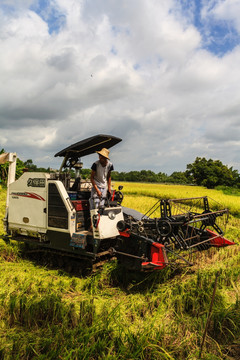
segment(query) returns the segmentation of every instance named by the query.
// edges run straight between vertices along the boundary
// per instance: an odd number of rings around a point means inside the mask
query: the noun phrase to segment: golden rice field
[[[210,189],[198,186],[174,185],[155,184],[145,183],[141,183],[115,182],[114,184],[116,188],[120,185],[123,185],[123,190],[122,190],[125,195],[130,195],[139,197],[136,203],[136,207],[138,202],[144,203],[142,197],[146,197],[153,198],[156,200],[163,198],[164,199],[187,198],[192,197],[196,197],[207,196],[215,201],[224,207],[228,208],[232,214],[239,215],[240,217],[240,198],[236,196],[223,194],[223,192],[218,190]],[[124,202],[124,206],[128,206],[130,201],[130,205],[133,199],[128,196],[125,196]],[[150,203],[149,204],[153,203],[149,199]]]
[[[142,183],[118,182],[114,182],[113,185],[116,190],[120,184],[123,186],[124,199],[122,205],[139,211],[144,214],[160,199],[175,199],[197,197],[208,196],[210,204],[215,206],[216,209],[224,209],[228,207],[230,214],[226,230],[226,234],[230,239],[240,243],[240,196],[226,195],[221,190],[209,189],[198,186],[173,185]]]

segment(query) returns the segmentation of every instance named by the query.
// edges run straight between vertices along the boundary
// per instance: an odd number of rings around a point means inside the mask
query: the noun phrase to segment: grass
[[[215,276],[219,272],[218,284],[210,323],[202,356],[203,359],[237,359],[240,354],[240,254],[238,246],[218,250],[214,249],[197,255],[194,267],[173,270],[166,268],[159,272],[148,274],[128,272],[122,268],[114,261],[109,262],[100,270],[86,277],[71,276],[60,269],[54,270],[37,265],[19,256],[19,245],[12,240],[8,245],[0,239],[0,359],[121,359],[198,359],[203,334],[213,291]],[[183,196],[200,196],[201,191],[205,195],[203,188],[166,186],[156,185],[138,184],[136,189],[131,188],[132,184],[124,184],[125,195],[124,204],[143,212],[157,199],[162,196],[171,197],[179,197],[179,190]],[[239,220],[237,216],[231,216],[229,223],[230,227],[229,234],[233,240],[239,241]],[[0,209],[2,219],[4,215],[5,190],[0,188]],[[229,195],[223,195],[218,190],[215,194],[221,194],[223,205],[230,203]],[[0,223],[0,233],[3,234],[3,227]]]

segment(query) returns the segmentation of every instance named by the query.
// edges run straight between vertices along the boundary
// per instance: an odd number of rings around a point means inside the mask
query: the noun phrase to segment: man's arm
[[[107,183],[108,191],[111,195],[111,171],[109,171],[107,177]]]
[[[97,193],[97,194],[99,197],[100,199],[102,195],[102,194],[100,190],[98,188],[95,182],[94,177],[95,177],[96,171],[92,170],[91,173],[91,182],[94,188]]]

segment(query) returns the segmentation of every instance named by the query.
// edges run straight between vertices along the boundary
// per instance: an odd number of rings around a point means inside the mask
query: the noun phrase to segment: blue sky
[[[239,44],[239,35],[231,21],[227,21],[226,19],[217,19],[210,15],[209,18],[204,18],[201,12],[204,7],[204,2],[201,0],[195,0],[191,1],[187,0],[181,0],[180,5],[183,16],[197,28],[202,37],[202,47],[218,56],[224,56],[225,53],[232,50],[235,46]],[[65,24],[66,22],[66,15],[60,9],[54,1],[50,0],[36,0],[29,8],[40,16],[48,25],[50,35],[54,32],[58,33]],[[219,3],[218,1],[213,1],[209,8],[212,12],[216,6],[217,7]],[[112,30],[116,35],[122,30],[113,25]],[[116,50],[113,46],[113,54]]]
[[[58,33],[65,24],[66,18],[66,17],[63,11],[62,13],[59,8],[52,2],[54,1],[44,0],[40,0],[33,3],[30,7],[30,9],[35,12],[48,24],[49,34],[56,33]]]
[[[240,171],[239,149],[240,129],[239,113],[240,103],[240,72],[239,68],[240,52],[239,40],[240,36],[240,0],[203,0],[199,1],[175,0],[121,0],[104,0],[0,0],[0,44],[1,48],[0,69],[1,80],[0,87],[0,147],[10,151],[17,151],[22,161],[31,158],[40,166],[59,167],[59,159],[54,158],[54,154],[70,144],[98,133],[109,133],[123,138],[123,142],[111,151],[116,170],[122,171],[147,169],[169,173],[185,170],[187,164],[193,162],[197,156],[216,159]],[[84,160],[86,166],[90,166],[92,158]]]

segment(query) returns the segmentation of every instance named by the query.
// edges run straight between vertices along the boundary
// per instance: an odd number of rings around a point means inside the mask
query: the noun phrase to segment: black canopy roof
[[[70,157],[74,156],[81,157],[91,154],[97,151],[99,151],[103,148],[110,148],[120,142],[123,139],[110,135],[99,134],[88,138],[86,139],[71,145],[55,154],[55,157],[60,156],[65,157],[66,155]]]

